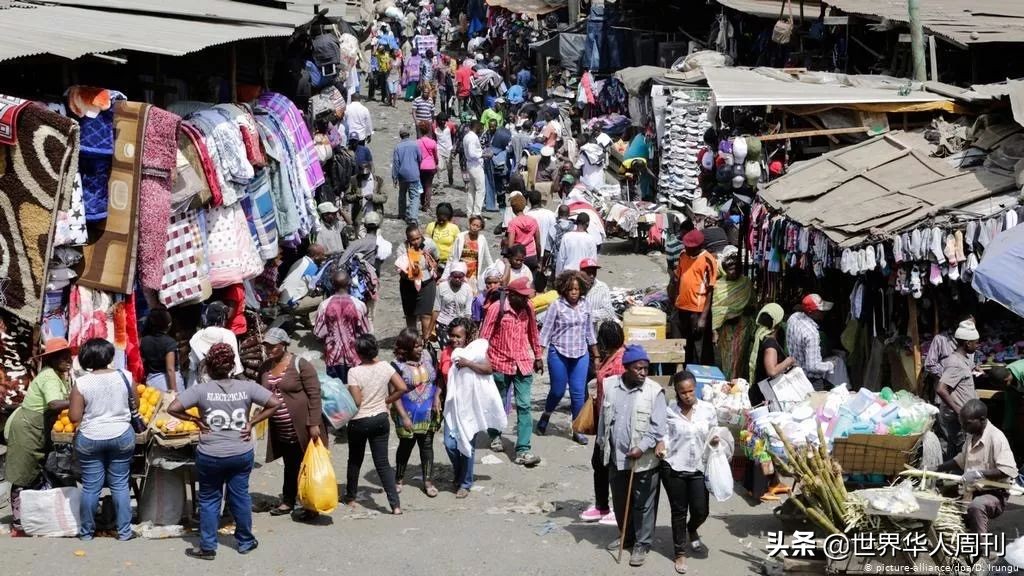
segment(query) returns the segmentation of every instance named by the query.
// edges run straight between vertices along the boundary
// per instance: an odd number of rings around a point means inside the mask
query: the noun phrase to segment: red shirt
[[[227,328],[235,334],[239,336],[244,335],[247,331],[247,323],[244,315],[245,301],[245,290],[243,284],[233,284],[217,291],[215,297],[234,310],[234,315],[229,320]]]
[[[621,376],[625,371],[622,360],[625,348],[621,347],[608,358],[597,370],[596,378],[595,419],[599,413],[600,408],[603,404],[603,399],[604,393],[603,389],[604,379],[614,376]]]
[[[510,245],[521,244],[526,248],[526,257],[537,256],[537,247],[535,234],[539,231],[539,226],[536,220],[530,216],[522,214],[511,219],[508,226],[508,233],[510,240]]]
[[[457,92],[457,97],[465,97],[471,95],[472,85],[472,79],[474,75],[474,71],[470,68],[466,67],[460,67],[455,74],[456,82],[458,87]]]
[[[523,374],[521,375],[532,375],[534,360],[541,357],[541,347],[535,312],[532,304],[528,303],[525,309],[517,312],[505,301],[505,311],[498,326],[498,318],[502,306],[498,303],[487,308],[480,337],[489,341],[488,358],[495,372],[507,375]]]

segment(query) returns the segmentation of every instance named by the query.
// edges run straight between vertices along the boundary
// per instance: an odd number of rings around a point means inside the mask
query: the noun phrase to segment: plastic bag
[[[329,451],[322,443],[318,437],[309,443],[300,468],[298,484],[298,495],[300,502],[305,509],[323,514],[329,514],[336,508],[338,501],[338,493],[334,468],[331,462]]]
[[[338,379],[327,376],[325,372],[320,371],[318,375],[321,386],[322,411],[332,428],[339,431],[354,415],[358,409],[346,385]]]
[[[67,537],[77,537],[79,532],[80,489],[76,487],[65,487],[46,490],[23,490],[20,494],[20,510],[22,527],[29,536]]]
[[[726,501],[733,495],[734,483],[731,466],[726,455],[727,450],[724,444],[720,442],[718,446],[709,448],[709,455],[705,471],[705,482],[710,493],[717,501],[722,502]]]

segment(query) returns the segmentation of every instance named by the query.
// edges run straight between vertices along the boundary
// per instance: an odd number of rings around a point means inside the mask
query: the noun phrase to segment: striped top
[[[430,122],[433,120],[434,112],[434,104],[429,100],[422,97],[418,97],[412,102],[414,119],[418,122]]]
[[[268,374],[267,381],[274,396],[282,405],[273,415],[271,419],[274,434],[282,441],[286,443],[297,443],[297,436],[292,418],[289,412],[279,385],[284,375],[274,376]]]

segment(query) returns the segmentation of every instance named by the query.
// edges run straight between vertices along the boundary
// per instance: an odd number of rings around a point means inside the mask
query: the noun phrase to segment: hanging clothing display
[[[662,154],[659,184],[658,202],[676,209],[683,209],[702,195],[699,181],[700,167],[698,153],[702,145],[705,132],[712,127],[708,115],[708,103],[692,103],[683,98],[670,96],[665,112],[666,122],[662,144]]]

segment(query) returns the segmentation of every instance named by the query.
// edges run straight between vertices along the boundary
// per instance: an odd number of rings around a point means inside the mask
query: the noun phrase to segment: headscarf
[[[759,320],[762,315],[768,315],[772,321],[771,327],[766,327],[757,322],[749,362],[749,373],[752,379],[756,373],[756,367],[759,355],[759,349],[762,342],[773,333],[776,328],[782,323],[785,315],[784,309],[779,305],[775,303],[770,303],[761,308],[755,320]]]
[[[738,257],[738,250],[731,246],[727,246],[718,259],[719,274],[712,298],[712,308],[711,313],[712,329],[717,330],[728,320],[735,318],[742,314],[750,302],[753,295],[752,284],[749,278],[743,275],[734,280],[729,280],[726,276],[723,264],[728,258]]]

